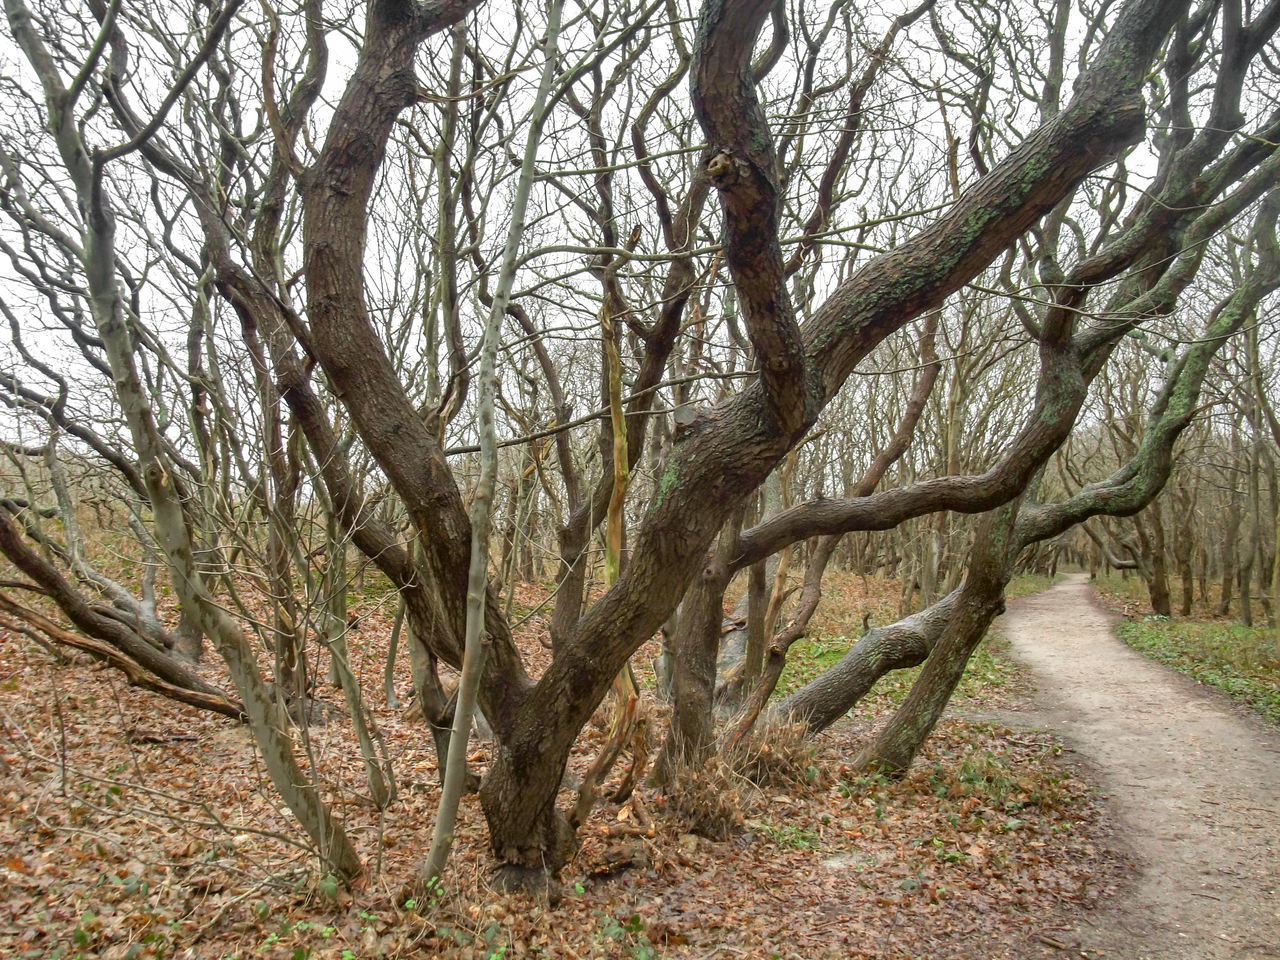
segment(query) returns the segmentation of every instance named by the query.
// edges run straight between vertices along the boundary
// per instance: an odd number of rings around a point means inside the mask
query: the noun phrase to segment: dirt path
[[[1063,955],[1130,960],[1280,959],[1280,735],[1213,693],[1126,648],[1110,631],[1114,619],[1094,604],[1084,575],[1073,575],[1049,591],[1017,602],[1004,618],[1002,629],[1019,657],[1031,667],[1038,689],[1032,723],[1054,729],[1091,767],[1120,824],[1120,841],[1136,861],[1140,876],[1127,894],[1097,913],[1077,933],[1078,943]]]

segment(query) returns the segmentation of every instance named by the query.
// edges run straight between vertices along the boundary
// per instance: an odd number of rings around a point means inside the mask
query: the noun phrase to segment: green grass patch
[[[780,693],[787,694],[804,685],[831,668],[856,642],[856,637],[805,636],[796,641],[788,651],[787,660],[777,688]]]
[[[863,614],[870,613],[874,627],[896,621],[900,583],[873,579],[866,583],[848,573],[837,573],[810,628],[812,633],[791,646],[776,696],[787,696],[834,666],[858,642]],[[951,702],[962,708],[981,708],[1013,685],[1021,673],[1008,654],[1008,644],[994,629],[975,652]],[[874,715],[897,706],[906,696],[919,673],[919,667],[889,673],[879,681],[854,712]],[[1016,577],[1005,591],[1009,599],[1036,593],[1051,587],[1057,578],[1031,574]]]
[[[1059,577],[1046,575],[1028,573],[1019,575],[1010,581],[1005,590],[1005,596],[1007,600],[1011,600],[1041,592],[1051,587],[1058,581]]]
[[[803,851],[817,849],[820,844],[820,836],[817,831],[805,827],[788,824],[777,825],[767,822],[762,822],[757,826],[763,834],[779,847]]]
[[[992,632],[974,653],[952,699],[953,704],[960,707],[977,705],[1012,687],[1019,675],[1019,668],[1009,655],[1007,640]],[[838,637],[801,638],[792,646],[778,688],[782,696],[789,694],[831,668],[856,643],[856,638]],[[876,714],[897,706],[905,698],[921,669],[917,667],[892,672],[883,677],[857,707],[855,712]]]
[[[1126,621],[1117,627],[1117,634],[1129,646],[1203,683],[1213,686],[1250,707],[1270,723],[1280,725],[1280,660],[1277,656],[1275,631],[1271,629],[1208,621],[1150,618]]]

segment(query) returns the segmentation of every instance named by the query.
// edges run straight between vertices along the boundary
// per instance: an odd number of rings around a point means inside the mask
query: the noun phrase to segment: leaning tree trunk
[[[1275,621],[1272,626],[1277,629],[1276,642],[1276,655],[1280,658],[1280,509],[1277,509],[1275,517],[1275,551],[1273,555],[1271,589],[1273,608],[1273,614]]]
[[[793,722],[803,723],[810,733],[817,734],[839,720],[866,695],[880,678],[891,671],[918,666],[925,661],[952,617],[962,592],[958,588],[928,608],[892,624],[869,629],[835,665],[776,705],[771,715]]]
[[[963,673],[972,654],[983,638],[991,622],[1003,609],[1003,591],[1008,579],[1011,558],[1016,555],[1013,533],[1021,498],[986,517],[978,529],[965,582],[961,588],[952,616],[905,701],[879,734],[861,750],[853,765],[860,770],[876,770],[898,774],[906,771],[939,719]]]
[[[1244,539],[1238,574],[1240,605],[1240,619],[1242,626],[1253,627],[1253,584],[1260,545],[1260,496],[1257,471],[1257,459],[1249,449],[1246,453],[1249,461],[1246,468],[1247,493],[1249,506],[1248,515],[1248,534]]]

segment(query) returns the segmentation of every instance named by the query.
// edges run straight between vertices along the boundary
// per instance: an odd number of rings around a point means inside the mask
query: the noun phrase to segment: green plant
[[[615,941],[626,949],[626,954],[634,960],[654,960],[658,955],[645,930],[642,918],[636,913],[621,919],[610,914],[602,914],[601,928],[596,938]]]
[[[72,941],[77,947],[88,948],[93,940],[91,932],[97,925],[97,916],[90,910],[85,910],[79,919],[72,933]]]
[[[1007,600],[1042,592],[1052,586],[1058,578],[1058,574],[1052,576],[1040,574],[1025,573],[1014,577],[1007,585],[1004,592]]]
[[[817,832],[809,829],[788,824],[776,825],[765,823],[761,823],[758,828],[778,846],[798,850],[815,850],[819,844],[820,838]]]
[[[1015,812],[1025,807],[1034,806],[1049,809],[1061,803],[1064,795],[1060,777],[1043,774],[1038,769],[1015,767],[986,749],[965,757],[957,767],[935,767],[929,778],[936,796],[952,798],[976,797],[999,809],[1010,812]]]
[[[949,847],[947,843],[937,836],[932,836],[930,840],[935,858],[945,863],[956,863],[967,859],[966,853],[956,848]]]
[[[413,912],[421,910],[432,911],[439,905],[444,893],[443,884],[440,877],[431,877],[423,885],[423,897],[406,899],[403,903],[404,910]]]
[[[888,787],[892,781],[880,770],[851,779],[841,779],[837,785],[837,792],[846,799],[853,799]]]
[[[1280,726],[1280,658],[1276,654],[1273,635],[1269,630],[1208,621],[1145,619],[1124,622],[1117,627],[1117,635],[1128,645],[1142,653],[1224,693],[1252,708],[1266,721]]]

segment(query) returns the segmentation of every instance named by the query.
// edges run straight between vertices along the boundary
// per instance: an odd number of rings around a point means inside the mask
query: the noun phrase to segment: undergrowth
[[[1275,633],[1270,629],[1207,621],[1150,618],[1121,622],[1116,633],[1125,643],[1148,656],[1221,691],[1252,708],[1269,723],[1280,725],[1280,659],[1277,655]]]
[[[952,699],[952,703],[959,707],[979,706],[1013,687],[1019,678],[1019,666],[1008,656],[1008,644],[999,634],[992,632],[974,653]],[[793,646],[779,684],[779,689],[786,696],[832,667],[848,650],[853,643],[847,638],[816,637],[802,639]],[[875,715],[899,705],[910,690],[921,668],[916,667],[892,672],[881,678],[873,689],[855,708],[855,712]]]
[[[743,781],[720,757],[713,757],[701,766],[683,766],[674,773],[665,789],[665,801],[668,814],[681,832],[690,833],[712,840],[721,841],[732,837],[742,829],[744,822],[741,792]]]
[[[1005,600],[1011,600],[1041,592],[1054,585],[1058,578],[1057,574],[1053,576],[1033,573],[1025,573],[1017,576],[1008,583],[1005,590]]]
[[[1021,827],[1023,812],[1034,809],[1044,813],[1060,813],[1070,808],[1081,796],[1082,785],[1073,779],[1055,762],[1060,749],[1054,744],[1021,742],[1007,730],[958,723],[941,732],[928,757],[917,763],[905,776],[897,780],[879,773],[865,774],[840,782],[840,794],[874,811],[877,818],[883,817],[890,806],[913,803],[930,796],[938,803],[937,814],[957,826],[956,813],[971,820],[971,825],[1002,832]],[[1004,740],[990,740],[993,731]]]
[[[861,628],[838,601],[826,604],[831,608],[840,609],[844,616],[815,617],[809,634],[792,645],[778,688],[780,695],[788,695],[833,667],[857,643]],[[957,706],[979,707],[1010,689],[1018,679],[1020,669],[1008,655],[1008,643],[999,635],[998,621],[971,659],[953,699]],[[919,672],[920,667],[894,671],[883,677],[859,706],[860,711],[873,714],[898,705],[909,691]],[[1006,588],[1006,598],[1010,600],[1040,592],[1052,586],[1057,578],[1025,573],[1013,579]],[[896,582],[881,582],[881,593],[874,598],[860,599],[861,609],[883,615],[883,620],[873,616],[871,626],[877,626],[898,619],[896,610],[892,610],[887,589]],[[848,629],[849,634],[829,634],[821,628],[828,624]]]
[[[780,722],[769,724],[750,739],[736,746],[727,758],[734,771],[761,789],[771,791],[789,791],[807,795],[825,788],[827,784],[827,775],[813,740],[808,737],[805,724]]]

